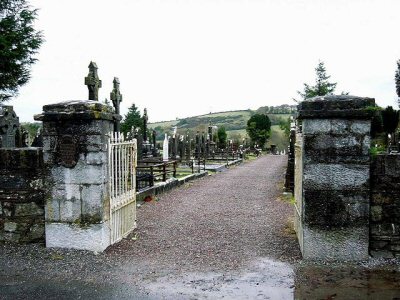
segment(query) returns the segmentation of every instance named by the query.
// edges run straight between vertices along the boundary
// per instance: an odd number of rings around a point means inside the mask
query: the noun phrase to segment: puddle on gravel
[[[386,299],[395,300],[400,300],[400,270],[399,266],[371,268],[371,266],[362,266],[340,265],[333,266],[299,265],[295,273],[295,283],[294,299],[371,299],[382,300]]]
[[[152,295],[158,295],[164,299],[289,299],[293,298],[294,284],[294,275],[292,267],[285,263],[268,260],[260,261],[247,272],[243,273],[235,273],[231,272],[227,273],[190,273],[179,276],[167,276],[159,278],[153,282],[146,284],[146,290]]]
[[[298,264],[294,267],[289,264],[266,259],[257,261],[243,272],[213,273],[189,273],[182,275],[171,275],[155,278],[150,282],[146,282],[145,287],[151,299],[279,299],[383,299],[400,300],[400,267],[396,266],[385,270],[362,266],[351,266],[347,265],[335,266]]]

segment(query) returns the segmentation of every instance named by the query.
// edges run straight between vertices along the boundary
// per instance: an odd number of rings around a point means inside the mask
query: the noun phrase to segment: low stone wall
[[[15,148],[13,149],[0,149],[0,242],[26,243],[31,242],[44,241],[44,220],[45,216],[44,209],[44,191],[43,180],[44,176],[42,148]]]
[[[370,253],[372,256],[389,258],[396,257],[400,257],[400,154],[390,154],[386,155],[378,155],[373,158],[371,168],[371,184],[370,231]]]

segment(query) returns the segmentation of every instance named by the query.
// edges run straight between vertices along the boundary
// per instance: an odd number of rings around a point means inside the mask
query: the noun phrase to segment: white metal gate
[[[110,206],[111,244],[118,242],[129,234],[132,230],[136,228],[136,176],[137,154],[137,144],[136,139],[125,141],[123,135],[119,133],[111,133],[108,144],[109,178]]]

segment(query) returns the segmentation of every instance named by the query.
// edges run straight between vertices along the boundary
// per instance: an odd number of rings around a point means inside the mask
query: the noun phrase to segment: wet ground
[[[281,199],[283,177],[286,160],[286,156],[264,156],[259,159],[206,178],[200,179],[163,195],[138,210],[139,228],[133,235],[99,254],[83,251],[56,249],[47,249],[42,245],[0,245],[0,299],[400,299],[400,261],[372,260],[356,264],[339,264],[307,263],[301,260],[300,252],[289,221],[293,213],[291,205]]]

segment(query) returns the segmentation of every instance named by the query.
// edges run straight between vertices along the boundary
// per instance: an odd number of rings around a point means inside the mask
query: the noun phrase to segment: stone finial
[[[98,92],[100,87],[101,89],[102,85],[102,81],[99,79],[97,71],[98,68],[96,63],[91,61],[88,67],[89,68],[89,72],[87,77],[85,77],[85,83],[88,87],[89,92],[89,96],[88,99],[98,101]]]
[[[118,78],[116,77],[114,77],[113,84],[113,89],[111,93],[110,94],[110,99],[112,102],[115,109],[116,114],[120,114],[120,104],[122,101],[122,95],[120,91],[120,82]]]

